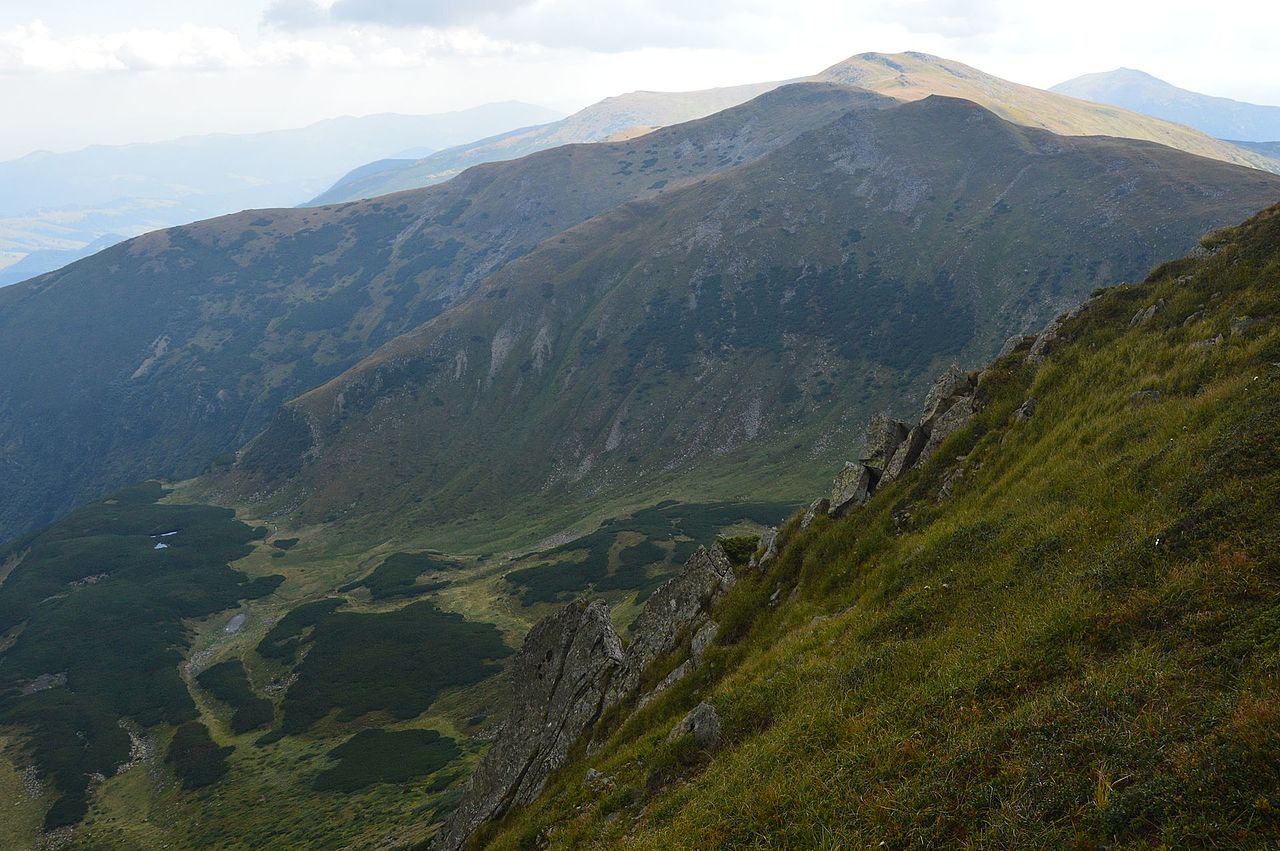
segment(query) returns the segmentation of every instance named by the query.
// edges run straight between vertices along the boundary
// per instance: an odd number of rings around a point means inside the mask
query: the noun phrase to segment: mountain
[[[1105,135],[1153,141],[1195,154],[1280,173],[1280,161],[1146,114],[1080,100],[1013,83],[951,60],[916,52],[897,54],[864,53],[849,58],[808,79],[860,87],[906,101],[939,94],[974,101],[1010,121],[1066,135]],[[505,134],[439,153],[421,160],[385,160],[356,169],[310,203],[317,204],[354,200],[435,184],[474,164],[512,158],[560,144],[606,140],[614,133],[640,130],[694,118],[748,99],[779,84],[771,83],[681,94],[638,92],[604,101],[556,123]]]
[[[559,121],[512,131],[457,146],[419,159],[390,159],[368,164],[353,170],[309,203],[314,206],[369,198],[402,190],[428,186],[447,180],[469,167],[483,163],[509,160],[563,145],[617,140],[660,127],[687,122],[733,107],[777,87],[780,83],[763,83],[688,92],[661,92],[639,91],[603,100]]]
[[[1063,135],[1105,135],[1151,141],[1202,156],[1280,173],[1280,162],[1165,119],[1160,114],[1083,101],[1058,87],[1048,91],[1013,83],[951,60],[916,52],[894,54],[865,53],[851,58],[818,74],[814,79],[861,87],[909,101],[931,95],[943,95],[968,99],[1015,123],[1044,129]]]
[[[1,540],[120,486],[153,476],[187,478],[261,431],[282,403],[332,378],[397,335],[410,330],[472,293],[495,270],[553,236],[625,201],[668,193],[683,182],[745,163],[860,104],[892,103],[875,95],[829,85],[811,85],[653,134],[642,157],[626,143],[562,147],[517,161],[474,168],[448,184],[389,199],[323,208],[248,212],[154,233],[123,243],[52,274],[0,290],[0,523]]]
[[[1051,87],[1051,91],[1091,101],[1114,105],[1195,128],[1219,139],[1242,140],[1253,142],[1280,141],[1280,106],[1257,105],[1220,97],[1209,96],[1177,87],[1139,70],[1121,68],[1111,71],[1084,75]]]
[[[691,185],[606,212],[550,239],[491,275],[472,296],[281,409],[270,428],[244,450],[232,476],[232,494],[312,523],[348,521],[384,530],[431,529],[444,542],[468,527],[497,530],[512,498],[526,502],[523,523],[545,519],[545,535],[557,531],[567,510],[669,492],[702,499],[798,497],[855,437],[851,430],[875,404],[916,391],[941,361],[987,358],[1013,332],[1024,331],[1108,281],[1134,279],[1153,263],[1194,246],[1197,234],[1280,198],[1280,178],[1143,142],[1097,137],[1064,137],[1006,122],[971,102],[936,97],[849,112],[749,163]],[[663,147],[644,136],[624,152],[627,168],[652,169]]]
[[[814,508],[760,540],[728,541],[691,559],[685,572],[653,596],[663,610],[645,608],[624,648],[603,604],[575,603],[535,626],[512,665],[511,710],[433,848],[516,848],[955,847],[1275,847],[1280,825],[1271,815],[1280,778],[1277,614],[1280,610],[1280,521],[1272,508],[1280,493],[1275,447],[1280,439],[1280,305],[1274,273],[1280,262],[1280,206],[1205,241],[1198,255],[1160,267],[1142,284],[1107,289],[980,371],[938,384],[926,410],[963,405],[966,414],[931,457],[837,520]]]
[[[556,117],[551,111],[521,102],[489,104],[460,112],[417,116],[387,114],[330,119],[304,128],[246,135],[216,134],[156,143],[115,146],[95,146],[69,153],[39,152],[0,164],[0,250],[16,255],[53,250],[74,252],[112,232],[132,237],[143,232],[250,208],[290,206],[309,198],[355,164],[425,146],[435,150]]]

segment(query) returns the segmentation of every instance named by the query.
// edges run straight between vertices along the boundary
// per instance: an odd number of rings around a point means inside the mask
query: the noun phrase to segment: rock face
[[[844,516],[854,507],[865,503],[881,484],[894,481],[909,470],[924,463],[950,435],[968,423],[982,409],[977,396],[977,374],[964,371],[953,364],[935,381],[925,400],[921,419],[914,427],[881,414],[873,417],[867,429],[864,458],[860,463],[848,462],[833,481],[829,513],[835,517]],[[802,522],[802,529],[809,524]]]
[[[690,557],[683,572],[660,587],[652,594],[631,628],[633,639],[626,652],[621,669],[611,684],[608,703],[612,705],[634,694],[644,672],[657,658],[675,649],[681,638],[682,629],[693,635],[708,622],[710,610],[735,581],[730,560],[718,544],[709,549],[701,547]]]
[[[719,545],[694,552],[682,572],[654,592],[632,626],[633,640],[624,652],[604,602],[576,601],[538,624],[528,635],[510,673],[515,702],[492,747],[481,760],[465,789],[462,800],[433,842],[434,849],[460,849],[477,827],[536,797],[552,774],[566,762],[570,748],[587,733],[606,709],[637,696],[642,676],[653,661],[674,650],[689,636],[695,654],[663,681],[656,693],[693,669],[717,633],[709,611],[734,581],[731,562]],[[718,740],[719,719],[714,720]],[[698,730],[706,731],[705,718]]]
[[[471,833],[484,822],[507,811],[513,805],[528,803],[540,792],[551,773],[565,761],[569,749],[600,714],[611,678],[623,661],[622,649],[609,617],[609,607],[602,602],[576,601],[537,625],[527,637],[511,671],[515,703],[490,750],[481,761],[467,784],[462,801],[436,839],[436,848],[459,849]]]

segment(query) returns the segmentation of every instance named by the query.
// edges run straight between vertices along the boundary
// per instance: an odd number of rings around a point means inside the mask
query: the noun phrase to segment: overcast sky
[[[813,73],[856,52],[919,50],[954,58],[1015,81],[1045,86],[1085,73],[1123,66],[1140,68],[1186,88],[1255,102],[1280,104],[1280,2],[1234,2],[1220,15],[1201,1],[1076,0],[1068,5],[1014,0],[327,0],[0,0],[0,160],[38,149],[66,150],[90,144],[156,140],[194,133],[280,129],[342,114],[441,112],[497,100],[519,99],[569,112],[609,95],[637,89],[681,90],[796,77]]]

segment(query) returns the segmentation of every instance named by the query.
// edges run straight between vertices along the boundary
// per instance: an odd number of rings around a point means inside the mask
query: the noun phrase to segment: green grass
[[[604,746],[566,766],[541,799],[481,836],[483,847],[699,848],[1016,847],[1275,847],[1280,837],[1280,598],[1280,464],[1280,207],[1206,242],[1216,255],[1161,267],[1145,285],[1111,290],[1065,328],[1068,339],[1038,370],[1007,359],[983,377],[984,413],[945,444],[928,465],[879,492],[868,505],[839,522],[821,518],[803,533],[794,519],[783,529],[781,556],[764,575],[742,575],[718,611],[721,633],[698,672],[649,705],[603,730]],[[717,707],[726,741],[714,755],[684,753],[665,742],[668,730],[700,699]],[[598,798],[580,783],[588,765],[610,775],[615,791]],[[1149,324],[1130,329],[1129,317],[1162,297],[1167,305]],[[966,470],[949,499],[937,501],[944,476],[961,465]],[[1021,424],[1011,415],[1030,394],[1039,401],[1031,421]],[[1229,333],[1232,317],[1264,317],[1243,333]],[[1135,405],[1130,395],[1159,388],[1159,400]],[[1222,345],[1196,348],[1221,331]]]
[[[372,729],[362,731],[328,753],[338,764],[315,777],[314,788],[318,791],[352,792],[379,783],[404,784],[442,769],[462,753],[453,741],[433,730],[414,730],[392,731]]]

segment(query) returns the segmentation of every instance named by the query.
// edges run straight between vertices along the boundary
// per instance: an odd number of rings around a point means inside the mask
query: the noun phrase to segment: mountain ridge
[[[1113,71],[1087,74],[1055,85],[1050,90],[1089,100],[1112,104],[1193,127],[1220,139],[1254,142],[1275,142],[1280,139],[1280,107],[1254,104],[1223,97],[1211,96],[1178,87],[1143,71],[1120,67]]]

